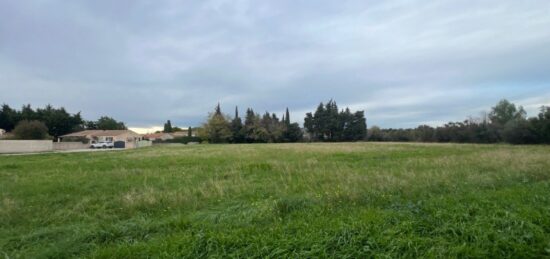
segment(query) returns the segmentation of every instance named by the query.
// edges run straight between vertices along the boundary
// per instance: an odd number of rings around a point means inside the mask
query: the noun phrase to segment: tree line
[[[239,116],[239,112],[236,106],[235,113],[232,118],[228,115],[222,113],[219,103],[215,108],[214,112],[209,115],[207,120],[199,130],[199,136],[203,139],[207,140],[212,143],[269,143],[296,142],[302,140],[302,133],[299,124],[290,122],[290,115],[288,107],[281,120],[276,114],[267,112],[261,115],[248,108],[245,115],[244,120]]]
[[[335,101],[331,100],[326,104],[320,103],[315,112],[313,113],[307,113],[304,122],[304,127],[312,141],[356,141],[365,140],[367,135],[367,126],[364,111],[359,111],[352,113],[348,107],[340,111]]]
[[[315,112],[307,114],[305,120],[305,134],[298,123],[290,123],[290,113],[288,107],[281,120],[276,114],[267,112],[261,115],[248,108],[243,121],[239,114],[238,107],[235,108],[235,115],[232,117],[223,113],[219,104],[215,108],[214,112],[210,114],[200,131],[200,136],[204,139],[212,143],[267,143],[296,142],[304,140],[313,141],[352,141],[365,140],[367,132],[366,121],[363,110],[353,113],[347,108],[339,112],[335,101],[330,100],[326,105],[321,103]]]
[[[384,129],[374,126],[368,130],[364,111],[351,112],[349,108],[339,110],[335,101],[331,100],[325,104],[320,103],[315,111],[307,113],[304,119],[304,129],[300,128],[299,123],[290,123],[290,115],[288,107],[280,120],[276,114],[267,112],[261,115],[248,108],[242,119],[236,106],[234,117],[222,113],[219,103],[201,128],[196,129],[201,139],[214,143],[269,143],[311,141],[408,141],[431,142],[482,143],[495,143],[504,142],[514,144],[550,144],[550,107],[541,107],[538,116],[528,118],[524,109],[506,100],[502,100],[493,107],[490,112],[480,118],[472,118],[457,122],[451,122],[439,127],[424,125],[408,129]],[[87,121],[82,118],[80,112],[71,114],[62,107],[58,108],[48,105],[43,108],[34,109],[28,104],[17,110],[4,103],[0,108],[0,128],[26,138],[55,138],[72,132],[89,129],[113,130],[127,129],[125,124],[105,115],[94,121]],[[167,121],[164,126],[164,132],[176,132],[181,130]],[[191,128],[187,131],[191,137]]]
[[[30,104],[24,106],[19,110],[12,108],[8,104],[3,104],[0,109],[0,128],[9,132],[13,131],[15,135],[21,138],[35,139],[56,138],[63,135],[77,131],[89,129],[114,130],[127,129],[125,124],[110,117],[104,116],[95,121],[87,121],[82,118],[80,112],[73,114],[66,111],[64,107],[56,108],[49,104],[43,108],[33,109]]]
[[[369,129],[368,140],[373,141],[391,141],[404,142],[408,141],[425,142],[443,142],[466,143],[497,143],[504,142],[512,144],[550,144],[550,107],[541,107],[538,116],[534,117],[528,118],[525,111],[522,106],[517,106],[507,100],[502,100],[492,108],[490,112],[480,118],[470,118],[466,120],[458,122],[450,122],[442,126],[437,127],[433,127],[426,125],[422,125],[415,128],[405,129],[384,129],[374,126]]]

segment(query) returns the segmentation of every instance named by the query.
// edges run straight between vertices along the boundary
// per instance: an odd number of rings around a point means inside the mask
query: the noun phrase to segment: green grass
[[[101,258],[246,257],[299,257],[312,258],[419,257],[530,258],[550,257],[550,146],[424,144],[338,143],[330,144],[199,145],[154,147],[128,151],[14,156],[0,156],[0,258],[56,258],[79,257]]]

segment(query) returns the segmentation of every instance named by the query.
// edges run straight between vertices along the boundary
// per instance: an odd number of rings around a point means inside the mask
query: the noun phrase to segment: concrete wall
[[[53,145],[53,149],[56,150],[69,150],[82,149],[86,149],[90,147],[90,145],[88,144],[84,144],[81,142],[54,142]]]
[[[53,142],[50,140],[0,140],[0,153],[29,153],[36,152],[53,151]]]

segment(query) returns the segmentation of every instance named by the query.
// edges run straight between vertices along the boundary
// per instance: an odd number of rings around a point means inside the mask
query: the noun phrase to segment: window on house
[[[109,142],[113,142],[113,137],[106,137],[106,141]]]

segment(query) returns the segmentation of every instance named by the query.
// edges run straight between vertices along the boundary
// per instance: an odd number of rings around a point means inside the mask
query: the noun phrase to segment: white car
[[[109,142],[105,141],[106,142],[99,142],[91,144],[90,148],[114,148],[114,144],[113,142]]]

